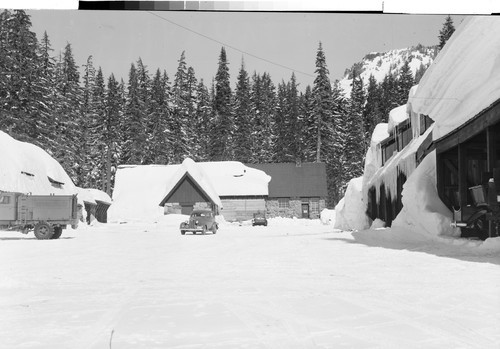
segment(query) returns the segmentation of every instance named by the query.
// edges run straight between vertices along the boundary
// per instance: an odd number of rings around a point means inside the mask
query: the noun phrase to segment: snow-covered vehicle
[[[254,213],[252,221],[252,226],[258,225],[262,225],[267,226],[268,223],[265,214],[260,212],[256,212],[258,213]]]
[[[190,232],[194,234],[198,232],[204,234],[210,230],[213,234],[216,234],[218,228],[218,224],[215,220],[215,215],[211,210],[207,209],[199,209],[197,210],[193,210],[189,218],[189,220],[181,223],[180,228],[181,233],[183,236],[186,232]]]
[[[0,229],[11,230],[18,230],[25,234],[34,229],[34,234],[37,239],[56,239],[60,237],[64,228],[69,224],[74,230],[78,225],[78,218],[77,195],[28,195],[20,193],[10,192],[0,192]]]

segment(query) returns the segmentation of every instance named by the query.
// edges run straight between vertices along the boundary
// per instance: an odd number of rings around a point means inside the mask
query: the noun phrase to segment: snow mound
[[[400,227],[434,236],[442,235],[447,236],[460,236],[460,229],[450,227],[452,220],[452,212],[443,204],[438,195],[436,187],[436,155],[434,151],[427,155],[415,170],[408,178],[403,187],[402,198],[403,208],[393,222],[393,227]]]
[[[0,130],[0,165],[0,190],[34,194],[35,195],[70,195],[77,194],[77,190],[71,179],[67,174],[60,164],[45,151],[39,147],[26,142],[20,142]]]
[[[385,228],[386,224],[384,221],[378,218],[376,218],[372,223],[370,229],[376,229]]]
[[[407,108],[406,104],[405,104],[392,109],[389,113],[388,130],[389,134],[390,133],[394,132],[394,128],[399,124],[409,118],[409,116],[407,113]]]
[[[304,219],[293,217],[294,218],[278,217],[274,217],[272,218],[268,218],[268,225],[271,226],[313,226],[322,225],[322,223],[320,219]]]
[[[322,210],[320,214],[320,219],[323,224],[328,225],[334,225],[335,223],[336,210],[326,209],[326,208]]]
[[[358,230],[367,229],[370,225],[370,220],[366,213],[366,204],[363,199],[363,194],[362,190],[363,178],[359,177],[350,180],[345,193],[344,198],[342,198],[335,208],[335,214],[336,216],[334,228],[344,230]]]

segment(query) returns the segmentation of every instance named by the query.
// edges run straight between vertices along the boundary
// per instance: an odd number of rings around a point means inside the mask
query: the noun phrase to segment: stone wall
[[[320,218],[320,214],[323,209],[326,208],[326,200],[322,198],[317,200],[319,208],[317,213],[312,213],[312,204],[313,200],[306,198],[293,198],[289,199],[289,204],[287,208],[279,208],[279,200],[276,198],[271,198],[266,201],[266,214],[268,218],[279,217],[293,218],[294,217],[298,218],[302,218],[302,203],[309,203],[310,217],[312,219],[316,219]]]

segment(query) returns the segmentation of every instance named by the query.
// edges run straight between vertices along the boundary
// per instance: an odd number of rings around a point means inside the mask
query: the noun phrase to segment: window
[[[315,198],[313,199],[311,199],[311,215],[315,215],[315,216],[319,215],[319,199]]]
[[[287,198],[279,198],[278,201],[279,207],[280,209],[284,209],[289,208],[289,199]]]
[[[8,196],[0,196],[0,204],[9,204],[10,202],[10,197]]]

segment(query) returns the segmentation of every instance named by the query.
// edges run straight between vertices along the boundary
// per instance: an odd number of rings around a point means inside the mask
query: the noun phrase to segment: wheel
[[[205,226],[203,226],[202,230],[202,234],[205,235],[207,231],[207,227]]]
[[[217,233],[217,226],[215,223],[212,227],[212,233],[215,234]]]
[[[49,239],[53,236],[54,232],[52,226],[49,224],[45,222],[40,222],[35,225],[34,230],[35,237],[38,239]]]
[[[183,230],[181,230],[181,234],[184,235],[185,235],[185,231]]]
[[[472,227],[475,236],[481,240],[485,240],[489,235],[489,231],[488,222],[484,216],[482,216],[473,222]]]
[[[51,238],[52,239],[58,239],[61,235],[63,230],[62,227],[55,227],[53,228],[54,232]]]

